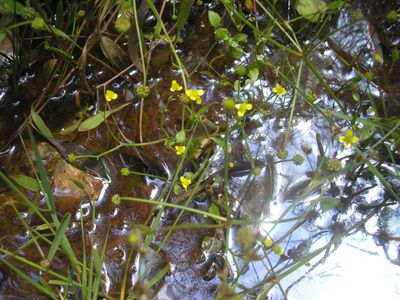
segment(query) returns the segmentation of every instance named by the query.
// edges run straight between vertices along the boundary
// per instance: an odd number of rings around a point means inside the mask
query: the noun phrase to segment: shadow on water
[[[265,67],[256,83],[246,84],[240,94],[233,91],[230,83],[239,80],[236,71],[239,61],[223,55],[224,47],[214,46],[214,32],[207,20],[207,10],[196,7],[182,35],[183,43],[176,46],[187,70],[199,69],[191,77],[192,86],[205,89],[203,105],[211,105],[205,116],[211,125],[196,130],[197,137],[213,131],[221,131],[230,126],[227,114],[220,108],[222,100],[237,94],[260,108],[248,117],[242,132],[235,130],[230,138],[232,170],[223,178],[224,155],[216,146],[210,159],[206,145],[196,161],[183,161],[184,168],[193,171],[209,158],[212,166],[188,206],[206,212],[212,203],[219,208],[223,217],[232,216],[250,225],[220,226],[207,216],[166,208],[161,215],[159,227],[145,253],[141,253],[128,239],[142,225],[150,226],[161,207],[140,202],[115,201],[114,195],[156,200],[168,185],[180,161],[172,147],[166,147],[163,139],[176,133],[186,113],[170,96],[170,83],[178,74],[170,70],[171,54],[165,45],[157,46],[153,53],[148,79],[150,94],[141,107],[140,99],[133,92],[141,80],[141,72],[132,72],[129,77],[116,80],[110,87],[119,95],[118,101],[105,103],[102,92],[90,93],[86,86],[93,88],[115,75],[92,62],[87,65],[84,83],[78,71],[73,71],[61,85],[44,97],[44,91],[51,90],[42,68],[43,62],[49,63],[48,56],[38,57],[37,62],[21,71],[16,79],[16,88],[3,77],[0,93],[0,168],[10,178],[16,179],[20,174],[36,177],[32,147],[22,129],[32,106],[41,108],[41,115],[55,136],[50,140],[37,134],[38,150],[48,172],[57,212],[61,217],[71,213],[71,223],[66,234],[79,260],[94,248],[105,249],[102,290],[105,297],[119,297],[124,277],[128,278],[128,289],[138,282],[138,269],[144,270],[155,254],[156,258],[143,277],[150,280],[164,267],[169,267],[166,275],[146,293],[155,299],[210,299],[220,292],[227,277],[233,282],[237,292],[245,294],[248,298],[293,299],[381,298],[394,299],[400,296],[398,283],[400,259],[399,244],[400,228],[398,203],[381,182],[365,165],[340,171],[360,158],[352,151],[341,147],[333,126],[346,127],[345,120],[338,118],[334,124],[323,117],[306,101],[296,101],[292,118],[289,122],[288,113],[294,91],[277,98],[270,89],[282,79],[275,68]],[[355,116],[368,116],[370,106],[368,97],[372,97],[380,117],[389,119],[400,115],[399,64],[392,65],[392,49],[399,46],[399,21],[389,22],[383,18],[391,10],[400,10],[392,0],[379,5],[372,1],[353,1],[352,6],[340,11],[318,43],[308,38],[307,26],[298,29],[304,44],[315,43],[315,49],[308,57],[337,95],[346,111]],[[42,221],[21,203],[17,194],[2,182],[0,186],[1,247],[33,262],[42,261],[27,227],[48,233],[48,228],[41,228]],[[0,268],[0,296],[18,299],[42,299],[40,293],[3,264]],[[337,113],[341,112],[332,96],[309,68],[302,68],[299,86],[322,109]],[[65,134],[65,130],[81,117],[117,107],[124,103],[132,103],[92,130]],[[390,159],[383,145],[372,154],[380,169],[398,193],[400,184],[398,174],[399,155]],[[272,66],[299,66],[302,61],[272,46],[265,46],[263,53]],[[68,260],[58,252],[50,264],[53,271],[69,277]],[[45,210],[45,198],[42,192],[20,188],[30,200]],[[10,258],[11,262],[38,282],[38,272],[20,261]],[[144,147],[121,147],[107,155],[98,155],[120,144],[120,140],[127,144],[160,141]],[[255,55],[255,40],[250,40],[245,48],[246,60]],[[170,202],[180,204],[188,199],[189,192],[170,196]],[[369,70],[379,75],[369,81],[359,74]],[[230,198],[229,214],[221,202],[224,195]],[[298,153],[305,159],[301,165],[294,164],[292,159]],[[354,11],[359,11],[365,16],[361,22],[354,22]],[[165,228],[172,227],[179,215],[178,228],[169,235]],[[150,16],[143,27],[150,30],[156,23]],[[67,155],[71,154],[88,157],[71,162]],[[49,273],[39,272],[46,281],[54,279]],[[126,176],[120,172],[124,167],[134,171]],[[376,53],[383,57],[379,63],[373,60]],[[70,290],[71,298],[82,291]],[[40,247],[46,253],[50,245],[46,244]],[[142,265],[138,265],[138,257],[144,257]],[[286,135],[290,121],[293,129]],[[82,241],[81,221],[83,225],[84,245]],[[223,179],[229,179],[224,190]],[[9,64],[2,60],[2,69]],[[356,90],[348,88],[354,82]],[[63,76],[56,72],[52,77]]]

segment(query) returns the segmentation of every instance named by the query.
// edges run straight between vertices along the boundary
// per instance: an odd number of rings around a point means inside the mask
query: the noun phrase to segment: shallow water
[[[398,203],[393,200],[379,180],[364,169],[355,174],[345,173],[331,178],[332,172],[319,167],[324,159],[337,157],[343,165],[356,160],[352,150],[342,150],[337,138],[332,133],[332,125],[304,101],[297,100],[291,125],[293,130],[287,137],[289,105],[293,91],[282,98],[275,97],[271,90],[278,80],[276,70],[267,69],[254,85],[246,85],[237,98],[249,98],[263,109],[247,118],[245,128],[247,145],[237,130],[229,140],[232,148],[231,161],[242,171],[229,173],[228,193],[232,200],[231,213],[242,219],[251,218],[259,221],[258,225],[231,227],[227,230],[217,230],[199,225],[215,225],[214,221],[201,215],[184,212],[177,225],[200,227],[174,230],[163,245],[167,231],[157,231],[146,253],[139,254],[128,241],[129,235],[141,225],[152,223],[159,209],[144,203],[123,201],[119,204],[112,203],[113,195],[155,200],[163,193],[178,163],[178,159],[173,150],[159,143],[144,147],[123,147],[100,159],[86,159],[73,166],[65,162],[66,154],[99,154],[117,145],[115,136],[122,132],[124,143],[161,140],[166,132],[172,135],[182,122],[182,107],[168,100],[170,82],[179,76],[170,70],[168,48],[158,47],[154,55],[148,83],[152,93],[144,102],[142,120],[142,137],[139,131],[140,102],[132,91],[141,79],[139,72],[132,72],[129,82],[119,78],[110,87],[120,95],[117,103],[109,104],[114,108],[124,102],[133,101],[133,105],[114,114],[113,121],[89,131],[56,136],[65,142],[60,145],[37,136],[54,194],[57,211],[61,215],[72,213],[71,224],[67,235],[78,258],[82,256],[83,250],[106,247],[104,264],[102,292],[110,297],[118,297],[124,272],[128,274],[129,288],[138,282],[138,270],[144,271],[161,244],[161,248],[144,277],[151,280],[165,265],[170,271],[149,291],[154,299],[209,299],[214,297],[225,276],[235,283],[237,293],[246,293],[248,299],[268,296],[272,299],[356,299],[396,299],[400,296],[398,239],[400,232]],[[400,86],[386,68],[390,60],[387,46],[398,46],[398,40],[393,33],[400,24],[380,24],[366,4],[355,2],[352,8],[344,9],[331,25],[331,29],[345,27],[330,37],[330,41],[320,41],[309,59],[325,78],[328,85],[337,92],[340,102],[348,112],[367,116],[368,100],[365,95],[358,104],[345,86],[359,74],[344,65],[339,56],[356,55],[364,66],[382,72],[382,76],[372,82],[360,79],[357,92],[362,95],[369,91],[377,97],[382,94],[387,104],[392,105],[388,115],[396,116]],[[41,95],[43,77],[37,65],[19,76],[18,86],[22,91],[17,98],[1,94],[1,168],[10,177],[22,174],[34,176],[28,157],[33,154],[27,138],[27,151],[18,140],[10,140],[29,113],[31,103]],[[71,125],[77,111],[105,110],[101,93],[88,95],[78,74],[74,74],[49,99],[42,113],[47,125],[56,133]],[[23,226],[23,221],[31,226],[40,225],[40,221],[22,206],[18,207],[20,219],[16,215],[10,202],[18,202],[16,195],[2,184],[0,198],[0,213],[3,217],[0,233],[2,248],[13,251],[32,238]],[[204,10],[196,8],[183,35],[184,43],[176,45],[187,70],[192,70],[205,56],[213,42],[213,33]],[[213,104],[205,116],[220,130],[231,125],[220,107],[221,100],[236,93],[204,65],[191,77],[192,87],[205,89],[204,104]],[[0,265],[0,296],[40,299],[40,294],[4,266]],[[314,104],[337,113],[342,111],[310,69],[303,66],[300,83],[303,92],[316,94]],[[212,200],[218,201],[224,192],[220,184],[211,182],[193,197],[190,207],[206,211]],[[243,227],[261,240],[268,238],[279,244],[283,251],[281,256],[259,243],[250,250],[241,245],[240,236]],[[238,61],[224,57],[212,61],[212,67],[229,82],[233,82]],[[301,61],[267,45],[264,54],[276,67],[288,60],[298,68]],[[88,65],[87,83],[92,87],[114,75],[93,65]],[[381,166],[394,188],[399,188],[398,166],[385,161]],[[287,140],[288,158],[301,153],[305,160],[301,167],[276,156]],[[172,226],[179,214],[178,209],[166,209],[162,215],[159,228]],[[206,179],[223,166],[223,152],[216,147]],[[62,274],[67,274],[65,257],[60,254],[52,261],[52,268]],[[340,199],[340,203],[333,209],[321,213],[320,198]],[[40,257],[32,245],[17,253],[30,260],[40,262]],[[260,174],[254,177],[248,164],[249,152],[260,167]],[[44,207],[44,195],[28,191],[26,196]],[[353,25],[352,12],[360,8],[367,18]],[[33,279],[39,275],[21,263],[14,262]],[[384,65],[375,65],[372,58],[376,52],[383,55]],[[140,174],[121,175],[119,170],[125,166]],[[245,47],[247,59],[251,58],[254,40]],[[205,237],[212,237],[210,248],[201,248]],[[260,260],[247,259],[245,251],[264,258]],[[216,47],[208,59],[219,56],[223,49]],[[86,245],[82,246],[81,219],[84,225]],[[385,31],[385,40],[370,26]],[[71,176],[84,184],[84,189],[71,180]],[[199,136],[214,127],[198,129]],[[170,197],[171,202],[180,202],[179,195]],[[343,119],[336,119],[337,126],[345,126]],[[150,27],[155,23],[150,17],[145,26]],[[295,271],[283,276],[289,269],[299,267]],[[160,129],[160,121],[163,117],[165,127]],[[184,167],[189,170],[191,166],[186,160]],[[303,42],[313,42],[304,35]],[[52,277],[42,273],[47,281]],[[71,291],[71,295],[78,295],[79,291]],[[139,257],[145,258],[139,266]]]

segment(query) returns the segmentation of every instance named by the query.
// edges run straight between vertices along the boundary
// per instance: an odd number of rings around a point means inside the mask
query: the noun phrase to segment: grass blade
[[[65,237],[65,233],[70,221],[71,216],[70,214],[66,214],[61,222],[59,227],[58,228],[52,244],[48,254],[47,259],[50,263],[52,259],[53,259],[55,254],[59,248],[63,238]]]

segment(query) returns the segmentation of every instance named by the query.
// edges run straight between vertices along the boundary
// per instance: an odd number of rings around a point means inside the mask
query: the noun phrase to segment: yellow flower
[[[374,56],[374,60],[378,62],[381,62],[382,60],[382,55],[378,54],[375,54]]]
[[[106,101],[108,101],[109,102],[118,98],[118,94],[111,90],[106,90],[105,97]]]
[[[269,248],[273,245],[273,241],[270,239],[265,239],[263,242],[266,247]]]
[[[344,136],[339,137],[339,141],[344,144],[344,147],[347,148],[351,147],[352,145],[357,143],[359,140],[359,138],[358,137],[354,135],[354,133],[352,129],[348,129],[350,130],[347,130]]]
[[[282,96],[286,94],[287,92],[285,88],[279,84],[275,84],[277,85],[271,90],[279,96]]]
[[[252,109],[253,107],[253,105],[248,103],[242,103],[240,104],[236,104],[235,107],[238,111],[237,113],[239,117],[243,117],[246,111],[248,111]]]
[[[189,98],[190,100],[195,101],[196,101],[197,104],[201,104],[202,100],[201,97],[204,93],[204,91],[200,89],[196,89],[192,90],[188,89],[185,93]]]
[[[170,91],[173,92],[182,90],[182,86],[178,84],[179,83],[175,80],[174,79],[171,83]]]
[[[177,145],[179,146],[175,146],[175,151],[177,155],[183,155],[181,154],[185,153],[185,146]]]
[[[189,178],[183,177],[185,176],[181,176],[180,179],[181,184],[184,189],[187,190],[187,188],[191,183],[193,181]]]
[[[229,167],[232,168],[236,165],[232,162],[229,162]]]

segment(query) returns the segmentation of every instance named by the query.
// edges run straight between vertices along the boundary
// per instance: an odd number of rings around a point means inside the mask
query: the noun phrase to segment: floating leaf
[[[23,175],[19,175],[18,177],[14,178],[15,182],[19,185],[29,190],[36,192],[40,190],[40,186],[38,180],[35,178],[29,176]]]
[[[49,139],[53,138],[53,136],[51,132],[43,120],[39,115],[39,114],[34,111],[32,111],[31,116],[32,114],[32,119],[37,128],[41,133],[44,136]]]
[[[321,198],[320,201],[320,209],[323,211],[321,212],[325,212],[334,208],[340,203],[340,199],[332,198],[326,197],[328,198]]]
[[[219,27],[219,26],[221,22],[221,18],[218,13],[215,12],[211,10],[209,10],[208,13],[208,19],[210,23],[214,28]]]

